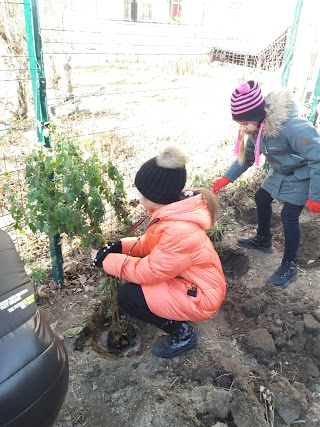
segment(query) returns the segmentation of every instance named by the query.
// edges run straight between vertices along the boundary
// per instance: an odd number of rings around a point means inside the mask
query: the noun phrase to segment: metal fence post
[[[282,87],[287,87],[289,79],[290,74],[290,70],[293,58],[298,28],[300,19],[301,11],[303,4],[303,0],[297,0],[294,16],[294,21],[290,29],[290,32],[287,43],[284,56],[283,67],[281,78],[281,83]]]
[[[314,125],[316,125],[318,117],[318,113],[317,108],[319,103],[320,95],[320,70],[319,70],[317,79],[313,94],[313,96],[311,104],[311,110],[309,118],[309,121]]]
[[[46,91],[46,82],[44,70],[40,29],[40,24],[38,6],[38,0],[25,0],[24,5],[24,11],[26,30],[26,35],[28,47],[30,68],[35,115],[37,122],[36,128],[37,130],[38,141],[49,148],[50,146],[50,140],[49,136],[44,134],[44,125],[49,121],[48,114]],[[52,274],[53,278],[59,285],[63,284],[63,260],[59,235],[49,236],[52,265]]]

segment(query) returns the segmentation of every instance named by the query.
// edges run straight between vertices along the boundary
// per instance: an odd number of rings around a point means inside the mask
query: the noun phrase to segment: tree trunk
[[[19,119],[23,119],[27,118],[28,110],[28,94],[26,82],[18,79],[17,84],[17,89],[18,103],[17,110],[14,112],[15,118]]]
[[[15,103],[16,107],[10,112],[15,118],[22,119],[27,118],[28,108],[28,91],[27,80],[29,77],[29,73],[24,70],[28,68],[26,57],[28,59],[27,50],[27,46],[25,36],[25,30],[23,22],[23,13],[20,14],[15,5],[11,4],[7,4],[5,10],[5,14],[1,13],[0,24],[0,41],[2,41],[5,46],[7,51],[11,56],[5,62],[8,66],[8,71],[12,70],[16,70],[15,73],[17,81],[17,103]]]

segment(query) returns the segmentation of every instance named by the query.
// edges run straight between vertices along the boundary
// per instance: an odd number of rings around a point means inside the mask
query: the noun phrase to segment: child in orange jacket
[[[170,146],[160,151],[158,155],[142,165],[135,178],[135,184],[140,193],[140,202],[150,214],[150,222],[145,234],[139,238],[133,237],[121,239],[93,254],[95,266],[103,267],[107,273],[122,278],[126,281],[118,290],[118,303],[123,311],[139,319],[156,326],[169,334],[153,346],[152,353],[159,357],[170,358],[196,347],[198,343],[197,333],[187,321],[201,321],[211,318],[222,304],[226,291],[226,284],[220,260],[206,232],[213,226],[218,212],[217,198],[208,190],[204,189],[190,192],[185,196],[182,192],[186,182],[186,156],[178,147]]]

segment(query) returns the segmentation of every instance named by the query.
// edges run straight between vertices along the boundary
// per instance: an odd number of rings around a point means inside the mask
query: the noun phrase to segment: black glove
[[[110,253],[122,253],[122,245],[121,241],[108,241],[108,246],[110,247],[109,252]]]
[[[121,253],[122,251],[122,246],[121,241],[111,242],[113,241],[108,241],[108,246],[101,248],[98,252],[92,264],[93,267],[102,267],[102,263],[106,257],[109,253]]]

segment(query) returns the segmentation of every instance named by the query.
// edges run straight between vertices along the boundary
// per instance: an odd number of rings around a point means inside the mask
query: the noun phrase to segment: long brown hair
[[[219,204],[218,199],[209,189],[201,187],[201,188],[194,190],[193,193],[195,195],[201,194],[203,197],[208,206],[208,207],[212,221],[212,225],[211,225],[210,229],[213,229],[216,222],[219,216]]]

